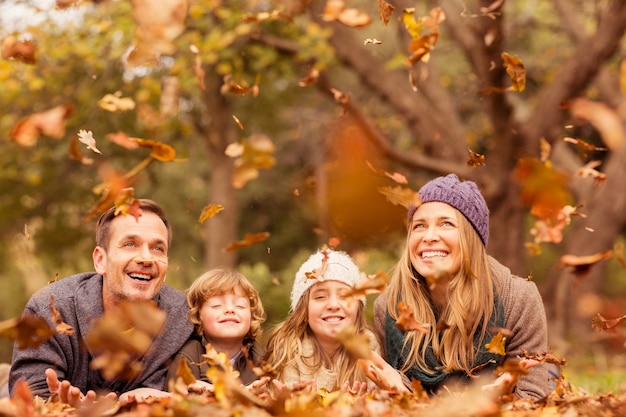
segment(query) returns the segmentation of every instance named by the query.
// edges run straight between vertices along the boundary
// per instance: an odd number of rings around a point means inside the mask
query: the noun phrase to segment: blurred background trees
[[[291,281],[297,267],[312,252],[335,236],[367,273],[390,269],[403,246],[406,196],[430,178],[452,172],[478,183],[492,211],[489,252],[521,276],[531,276],[541,288],[549,315],[551,344],[564,355],[571,351],[571,336],[590,333],[590,317],[599,312],[617,317],[626,313],[622,246],[626,206],[622,182],[626,171],[624,31],[626,27],[626,3],[618,0],[430,1],[295,0],[275,2],[201,0],[59,1],[30,1],[28,15],[17,15],[14,2],[2,3],[0,26],[3,58],[0,62],[0,162],[0,280],[4,319],[19,315],[29,294],[50,280],[91,268],[94,219],[86,216],[101,198],[102,187],[132,171],[150,152],[145,148],[127,149],[105,138],[116,132],[169,145],[177,152],[173,162],[154,161],[125,180],[138,197],[149,197],[163,204],[173,224],[174,238],[168,283],[183,290],[205,269],[219,265],[238,266],[259,288],[272,324],[286,314]],[[61,121],[25,133],[21,120],[59,106],[69,109]],[[562,255],[592,256],[613,249],[613,253],[587,268],[573,268],[559,261]],[[76,140],[79,129],[91,131],[102,154],[92,152]],[[221,204],[225,210],[200,223],[199,216],[207,204]],[[268,240],[246,246],[245,234],[269,232]],[[567,205],[577,208],[573,216],[560,217]],[[11,345],[8,340],[0,353],[9,361]],[[107,94],[113,95],[114,108],[101,104]],[[223,250],[234,242],[244,242],[238,251]],[[517,66],[506,63],[505,55],[520,60]],[[609,340],[623,342],[618,330]],[[402,195],[390,202],[390,189]],[[123,98],[132,108],[118,107]],[[408,184],[395,181],[404,175]]]

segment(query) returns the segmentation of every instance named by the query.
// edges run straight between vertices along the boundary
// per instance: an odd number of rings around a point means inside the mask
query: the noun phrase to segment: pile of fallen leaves
[[[555,391],[547,397],[539,400],[517,399],[509,397],[490,398],[478,389],[469,389],[462,392],[445,392],[434,397],[422,395],[379,390],[362,395],[355,395],[349,392],[302,389],[298,390],[285,390],[270,398],[258,396],[243,386],[226,381],[216,384],[214,391],[202,393],[174,393],[168,398],[149,398],[140,403],[134,402],[123,405],[117,402],[104,400],[78,409],[57,401],[53,398],[45,401],[39,397],[33,397],[25,384],[20,385],[13,397],[0,399],[0,416],[15,417],[56,416],[258,416],[413,416],[571,416],[626,416],[626,392],[619,394],[612,393],[589,395],[577,389],[562,379],[557,381]]]

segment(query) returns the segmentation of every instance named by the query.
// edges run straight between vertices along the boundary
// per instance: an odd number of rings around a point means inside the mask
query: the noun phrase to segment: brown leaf
[[[354,326],[349,326],[337,334],[337,339],[344,347],[349,354],[354,359],[372,359],[372,351],[370,347],[369,339],[365,333],[357,334]]]
[[[174,149],[169,145],[157,141],[146,139],[140,139],[136,138],[134,139],[140,146],[150,148],[151,152],[150,155],[156,159],[163,162],[169,162],[175,160],[176,153]]]
[[[387,25],[392,15],[396,8],[392,5],[388,3],[384,0],[377,0],[378,2],[379,16],[384,25]]]
[[[586,153],[588,152],[599,151],[607,151],[608,149],[609,148],[603,147],[598,147],[592,144],[586,142],[581,139],[577,138],[568,137],[564,137],[563,140],[566,142],[574,144],[581,150]]]
[[[575,175],[579,177],[586,178],[591,178],[594,180],[594,184],[601,184],[605,182],[607,178],[606,174],[598,171],[595,168],[601,165],[602,161],[590,161],[582,167],[577,170]]]
[[[535,360],[542,363],[549,363],[554,364],[558,366],[564,366],[567,364],[567,360],[554,354],[550,352],[539,353],[535,354],[530,354],[526,349],[521,349],[524,358],[528,359]]]
[[[22,119],[16,123],[9,134],[11,139],[15,140],[19,145],[27,147],[35,145],[40,135],[47,136],[56,139],[60,139],[64,137],[65,133],[65,121],[73,111],[73,107],[70,103],[64,105],[60,105],[43,112],[33,114]]]
[[[74,331],[73,327],[64,322],[62,317],[60,313],[54,304],[54,296],[55,295],[51,294],[50,299],[50,307],[52,316],[52,320],[56,325],[56,333],[63,334],[69,336],[73,335]]]
[[[475,168],[482,165],[485,165],[485,156],[475,152],[468,148],[469,158],[466,163],[470,167]]]
[[[365,297],[372,294],[375,294],[384,292],[390,280],[389,276],[385,271],[380,271],[375,274],[368,276],[357,285],[346,292],[345,296],[346,298],[357,297]]]
[[[606,319],[598,312],[592,319],[592,328],[597,331],[602,331],[606,330],[622,325],[626,322],[626,315],[613,319]]]
[[[403,207],[407,208],[411,205],[419,205],[421,201],[417,192],[412,189],[398,186],[392,187],[384,186],[386,187],[379,187],[378,192],[384,195],[389,202],[395,205],[399,205]]]
[[[572,267],[572,272],[580,278],[584,277],[590,272],[590,268],[595,264],[601,261],[606,260],[611,258],[613,254],[613,250],[605,250],[607,251],[585,256],[577,256],[569,254],[561,256],[559,266],[563,268],[566,267]]]
[[[228,251],[233,251],[238,250],[242,248],[250,246],[254,244],[262,242],[266,240],[270,237],[270,232],[259,232],[261,233],[245,234],[245,235],[243,240],[233,242],[223,250]]]
[[[174,41],[185,29],[185,21],[189,2],[185,0],[132,0],[132,15],[135,22],[134,46],[128,57],[128,64],[133,67],[157,62],[161,55],[171,55],[177,50]]]
[[[303,78],[299,80],[298,85],[301,87],[306,87],[318,81],[320,75],[319,70],[313,67],[311,68],[310,68],[306,76]]]
[[[407,305],[403,302],[398,302],[398,310],[399,316],[395,324],[398,329],[403,332],[412,331],[418,331],[423,333],[428,334],[431,330],[429,325],[418,323],[415,319],[413,310]]]
[[[55,333],[44,318],[30,314],[26,314],[21,317],[7,320],[0,322],[0,336],[15,340],[20,350],[31,348],[37,348],[42,344],[52,337]]]
[[[503,60],[503,64],[510,79],[511,79],[513,91],[521,92],[524,91],[526,82],[526,72],[522,61],[518,58],[505,52],[502,52],[501,56]]]
[[[36,64],[36,44],[30,40],[19,40],[14,36],[11,35],[6,37],[2,41],[2,58],[9,60],[10,59],[20,61],[29,64]]]
[[[200,216],[198,221],[202,224],[204,221],[208,219],[213,217],[224,209],[225,208],[221,205],[217,204],[209,204],[204,207],[203,208]]]
[[[625,144],[626,138],[626,132],[623,126],[622,120],[617,112],[606,104],[592,101],[582,98],[576,98],[569,101],[569,108],[572,116],[587,121],[597,129],[607,147],[612,150],[618,150]]]
[[[88,166],[92,165],[94,161],[93,159],[83,155],[81,151],[79,146],[79,142],[77,138],[72,138],[70,142],[69,153],[69,158],[76,160],[82,164]]]
[[[143,356],[152,345],[154,339],[160,332],[165,322],[165,312],[158,308],[154,302],[148,301],[123,301],[115,310],[107,312],[99,319],[95,323],[86,336],[85,340],[90,349],[94,352],[95,356],[90,365],[91,369],[99,369],[107,380],[118,378],[128,380],[137,376],[143,367],[141,360]]]
[[[368,161],[366,161],[366,164],[371,171],[378,175],[386,177],[391,179],[399,184],[408,184],[408,181],[405,175],[396,172],[390,173],[382,169],[377,169]]]

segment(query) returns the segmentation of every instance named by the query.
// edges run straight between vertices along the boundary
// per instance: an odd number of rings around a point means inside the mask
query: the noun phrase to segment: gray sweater
[[[542,298],[535,284],[525,279],[512,275],[510,270],[492,258],[490,258],[490,266],[495,282],[497,295],[503,304],[505,316],[505,328],[513,333],[506,339],[505,345],[506,355],[501,358],[500,365],[507,359],[514,359],[522,355],[522,349],[526,350],[531,354],[540,354],[548,352],[548,344],[547,323]],[[549,364],[542,364],[529,369],[528,375],[522,376],[516,385],[515,392],[518,397],[525,398],[540,398],[549,394],[553,390],[549,379]],[[374,316],[376,333],[381,341],[385,340],[386,293],[382,293],[374,302]]]
[[[188,307],[185,294],[164,284],[154,301],[167,315],[166,323],[142,361],[143,369],[138,377],[131,381],[119,380],[105,380],[99,371],[90,369],[89,364],[94,356],[85,345],[84,339],[94,321],[104,314],[102,295],[103,277],[95,272],[87,272],[74,275],[60,280],[45,287],[34,294],[25,307],[24,314],[31,314],[41,316],[54,328],[50,306],[50,295],[54,294],[54,305],[59,312],[64,322],[73,327],[75,332],[72,336],[57,334],[39,347],[20,350],[14,345],[9,387],[12,396],[18,380],[23,379],[28,383],[33,394],[46,398],[50,396],[44,371],[48,368],[53,368],[57,373],[60,380],[68,380],[85,394],[89,389],[101,393],[112,392],[121,393],[142,387],[163,389],[169,362],[191,335],[193,328],[187,317]]]

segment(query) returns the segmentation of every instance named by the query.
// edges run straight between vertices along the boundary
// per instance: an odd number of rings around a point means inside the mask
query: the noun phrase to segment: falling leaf
[[[163,162],[169,162],[175,160],[176,153],[174,149],[169,145],[157,141],[146,139],[140,139],[136,138],[134,139],[138,144],[139,146],[144,147],[150,148],[151,152],[150,155],[156,159]]]
[[[125,133],[121,132],[117,132],[115,133],[107,134],[106,139],[118,145],[130,150],[135,149],[139,147],[138,138],[129,137]]]
[[[530,354],[526,349],[521,349],[524,358],[534,360],[543,363],[550,363],[559,366],[564,366],[567,364],[567,360],[554,354],[550,352],[544,352],[542,353]]]
[[[12,339],[17,343],[18,349],[23,350],[29,348],[37,348],[42,344],[52,337],[55,333],[46,320],[42,317],[30,314],[25,314],[21,317],[7,320],[0,322],[0,336]]]
[[[586,153],[588,152],[599,151],[605,151],[609,150],[605,147],[598,147],[582,140],[583,139],[569,137],[565,137],[562,139],[566,142],[574,144],[581,150]]]
[[[383,271],[380,271],[373,275],[369,275],[358,284],[346,292],[345,297],[348,298],[356,297],[358,298],[370,295],[384,292],[390,280],[389,275]]]
[[[537,244],[544,242],[559,244],[562,241],[564,228],[571,223],[571,217],[576,216],[587,217],[576,210],[582,206],[573,206],[567,205],[558,212],[556,216],[545,219],[537,219],[530,231],[530,233],[534,238],[534,243]]]
[[[361,28],[368,25],[373,21],[367,13],[354,8],[347,8],[344,0],[327,0],[322,17],[323,21],[337,21],[349,27]]]
[[[348,326],[337,334],[337,339],[344,347],[350,356],[354,359],[364,359],[368,360],[372,358],[372,353],[368,336],[365,333],[357,334],[354,326]]]
[[[15,124],[8,136],[21,146],[28,147],[35,145],[40,135],[47,136],[56,139],[60,139],[64,137],[65,133],[65,121],[73,111],[73,107],[70,103],[64,105],[60,105],[43,112],[33,114],[22,119]]]
[[[241,83],[237,83],[232,79],[232,75],[228,74],[223,78],[223,84],[220,89],[220,92],[222,95],[231,94],[243,96],[250,94],[254,96],[258,94],[258,87],[257,85],[250,87],[245,81]]]
[[[601,184],[605,182],[607,178],[606,174],[598,171],[595,168],[601,165],[601,161],[590,161],[582,167],[577,170],[575,175],[578,177],[587,178],[591,178],[594,180],[594,184]]]
[[[305,77],[299,80],[298,85],[298,86],[302,87],[306,87],[318,81],[320,75],[319,70],[314,67],[310,69]]]
[[[384,0],[377,0],[378,2],[379,16],[384,25],[387,25],[392,15],[396,8],[392,5],[388,3]]]
[[[398,186],[394,187],[389,187],[379,187],[378,192],[384,195],[389,202],[395,205],[399,205],[407,208],[411,205],[419,205],[421,201],[417,192],[409,188],[402,187]]]
[[[244,240],[236,241],[232,243],[227,247],[224,250],[229,252],[241,249],[242,248],[250,246],[254,244],[262,242],[266,240],[270,237],[270,232],[261,232],[259,233],[251,233],[253,234],[248,233],[244,235]]]
[[[426,62],[429,60],[430,52],[434,49],[439,38],[439,26],[445,19],[445,13],[441,7],[436,7],[431,9],[428,15],[421,17],[416,21],[413,8],[404,9],[403,18],[404,24],[412,39],[409,45],[410,56],[407,58],[407,62],[410,67],[420,61]],[[428,29],[427,33],[422,34],[422,29]]]
[[[530,206],[531,214],[540,219],[556,219],[560,212],[562,207],[568,205],[573,198],[569,190],[567,176],[546,165],[534,158],[519,158],[514,174],[521,186],[521,192],[520,197],[523,204]]]
[[[1,51],[2,58],[9,60],[16,60],[28,64],[36,64],[36,44],[31,40],[19,40],[14,36],[11,35],[6,37],[2,41],[2,53]]]
[[[122,112],[132,110],[135,108],[135,102],[130,98],[125,98],[121,97],[121,92],[117,92],[113,94],[107,94],[98,101],[98,105],[103,109],[110,112]]]
[[[526,82],[526,72],[523,64],[521,60],[516,57],[505,52],[501,54],[503,60],[503,64],[510,79],[511,79],[513,91],[520,92],[524,91]]]
[[[593,101],[583,98],[575,98],[568,102],[569,109],[572,116],[589,122],[600,134],[603,141],[609,149],[614,150],[622,149],[626,141],[626,132],[623,126],[622,119],[616,110],[603,103]]]
[[[157,307],[155,303],[150,301],[126,301],[119,304],[119,308],[106,313],[94,323],[85,339],[90,351],[94,352],[94,358],[89,366],[93,369],[100,370],[104,378],[108,380],[119,378],[120,379],[129,380],[137,376],[143,368],[141,360],[143,356],[151,347],[155,338],[160,332],[165,322],[166,316],[165,312]]]
[[[172,55],[176,50],[175,40],[185,29],[185,22],[189,5],[188,0],[132,0],[132,15],[135,23],[134,44],[128,58],[128,64],[133,67],[158,62],[159,57],[163,55]]]
[[[382,169],[377,169],[368,161],[366,161],[366,164],[371,171],[378,175],[384,176],[391,179],[397,183],[402,184],[408,184],[408,181],[405,175],[395,172],[394,173],[390,173]]]
[[[597,331],[602,331],[606,330],[622,325],[626,322],[626,315],[613,319],[606,319],[598,312],[592,319],[592,328]]]
[[[375,45],[382,44],[382,42],[380,40],[376,39],[366,38],[364,41],[364,45],[372,44]]]
[[[232,115],[233,120],[234,120],[238,127],[242,130],[244,129],[243,125],[239,119],[234,115]]]
[[[132,215],[138,220],[142,213],[139,200],[134,199],[134,190],[132,187],[128,187],[121,190],[116,196],[114,202],[115,211],[114,214],[117,215]]]
[[[193,69],[195,75],[198,80],[201,90],[204,91],[206,90],[205,80],[206,72],[202,64],[202,59],[199,53],[199,49],[194,45],[190,45],[190,49],[195,55]]]
[[[540,145],[540,160],[543,164],[544,163],[548,162],[551,154],[551,144],[543,137],[541,137],[539,147]]]
[[[232,182],[234,188],[239,189],[244,187],[249,181],[258,177],[259,174],[258,169],[268,169],[274,166],[276,162],[274,155],[276,149],[270,138],[264,135],[259,134],[255,134],[240,143],[232,143],[227,146],[225,153],[228,156],[235,159],[235,169],[233,173]]]
[[[347,113],[347,109],[350,103],[351,98],[351,94],[346,94],[339,90],[334,88],[331,88],[330,90],[333,96],[334,101],[341,105],[341,114],[342,116],[346,114]]]
[[[83,155],[79,147],[79,142],[77,138],[72,138],[70,142],[69,153],[69,158],[79,162],[84,165],[89,166],[95,163],[93,159]]]
[[[418,331],[422,333],[426,334],[430,333],[430,325],[426,324],[418,323],[415,319],[413,310],[407,305],[403,301],[399,302],[397,307],[398,309],[399,316],[395,324],[398,329],[403,332],[412,331]]]
[[[50,299],[50,306],[52,317],[51,316],[52,322],[56,324],[56,333],[71,336],[75,333],[73,327],[64,322],[59,310],[55,307],[54,302],[54,296],[55,295],[51,294]]]
[[[493,336],[489,342],[485,344],[485,348],[489,351],[488,352],[503,356],[505,355],[505,347],[506,337],[502,333],[498,332],[497,334]]]
[[[88,150],[91,150],[96,153],[101,154],[101,152],[96,146],[96,142],[91,131],[87,131],[82,129],[78,131],[78,138],[81,143],[85,144]]]
[[[198,221],[202,224],[202,223],[208,219],[213,217],[224,209],[225,208],[221,205],[217,204],[209,204],[204,207],[203,208]]]
[[[472,151],[473,150],[469,149],[468,148],[469,158],[466,163],[470,167],[475,168],[482,165],[485,165],[485,156]]]
[[[611,258],[613,254],[613,250],[606,250],[606,251],[585,256],[577,256],[569,254],[562,255],[560,259],[559,266],[563,268],[566,267],[572,267],[572,272],[580,278],[584,277],[589,273],[592,266],[601,261],[606,260]]]

